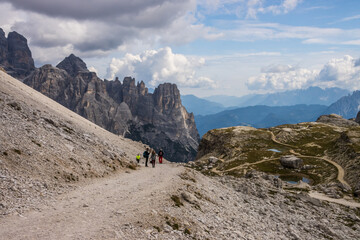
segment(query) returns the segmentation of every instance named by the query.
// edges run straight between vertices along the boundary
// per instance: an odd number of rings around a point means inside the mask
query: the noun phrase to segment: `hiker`
[[[143,154],[143,156],[145,159],[145,167],[148,167],[148,160],[150,153],[149,152],[149,148],[146,148],[146,149]]]
[[[158,151],[159,163],[162,164],[163,157],[164,153],[162,149],[160,149],[159,153]]]
[[[151,157],[150,157],[153,168],[155,167],[156,155],[156,153],[154,149],[152,149],[151,153]]]
[[[136,157],[136,160],[138,164],[140,163],[140,159],[141,157],[139,152]]]

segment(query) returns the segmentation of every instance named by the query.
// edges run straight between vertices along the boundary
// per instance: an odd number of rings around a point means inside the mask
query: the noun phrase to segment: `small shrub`
[[[175,230],[179,230],[179,224],[174,222],[174,223],[169,222],[171,221],[166,221],[166,225],[167,224],[173,228]]]
[[[13,149],[14,152],[20,155],[22,154],[21,150],[17,149]]]
[[[3,153],[4,156],[8,156],[8,154],[6,151],[4,152]]]
[[[161,231],[160,227],[156,226],[153,226],[153,228],[155,228],[159,233]]]
[[[187,228],[184,229],[184,234],[189,235],[191,234],[190,230]]]

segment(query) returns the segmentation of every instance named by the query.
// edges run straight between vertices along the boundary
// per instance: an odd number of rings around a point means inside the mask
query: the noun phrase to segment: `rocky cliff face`
[[[194,159],[199,141],[199,136],[195,124],[193,114],[188,113],[181,103],[179,90],[175,84],[166,83],[158,86],[153,94],[149,94],[144,82],[135,84],[135,78],[125,77],[122,83],[117,79],[114,81],[100,80],[95,73],[89,71],[83,61],[74,55],[70,55],[55,67],[47,65],[35,70],[23,82],[86,118],[112,132],[148,144],[156,150],[162,148],[165,152],[165,157],[171,161],[184,162]]]
[[[27,39],[21,35],[16,32],[10,32],[7,39],[4,32],[0,27],[0,66],[5,69],[7,73],[18,79],[22,79],[28,75],[35,69],[34,62],[31,55],[31,52],[27,44]]]
[[[0,28],[0,65],[6,72],[49,97],[111,132],[148,144],[158,151],[161,147],[165,152],[165,158],[171,161],[186,162],[195,158],[199,140],[199,136],[195,124],[193,114],[188,113],[181,103],[179,90],[176,85],[167,83],[159,86],[151,95],[143,82],[135,84],[135,79],[127,76],[122,83],[118,79],[114,81],[100,80],[96,74],[88,70],[86,64],[79,58],[72,54],[66,58],[55,67],[48,65],[35,69],[33,60],[25,37],[15,32],[9,33],[8,38],[5,37],[5,33]]]

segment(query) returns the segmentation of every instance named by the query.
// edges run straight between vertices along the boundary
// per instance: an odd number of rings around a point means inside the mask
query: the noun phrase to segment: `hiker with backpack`
[[[154,149],[152,149],[151,153],[151,157],[150,157],[153,169],[155,167],[156,155],[156,153]]]
[[[145,159],[145,167],[148,167],[148,160],[150,153],[149,152],[149,148],[146,148],[146,149],[143,154],[143,156]]]
[[[159,153],[158,151],[159,163],[162,164],[163,157],[164,153],[162,149],[160,149]]]

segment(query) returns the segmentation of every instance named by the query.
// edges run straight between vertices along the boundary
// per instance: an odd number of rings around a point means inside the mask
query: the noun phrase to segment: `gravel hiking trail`
[[[144,223],[151,223],[151,212],[158,207],[169,202],[169,193],[173,190],[179,179],[178,175],[185,169],[174,164],[157,164],[155,168],[142,166],[137,170],[123,173],[103,179],[96,179],[79,187],[75,190],[66,194],[60,195],[57,199],[46,206],[40,206],[38,210],[31,211],[21,215],[14,215],[0,218],[0,239],[103,239],[122,239],[122,234],[120,228],[123,224],[135,223],[140,221]]]

